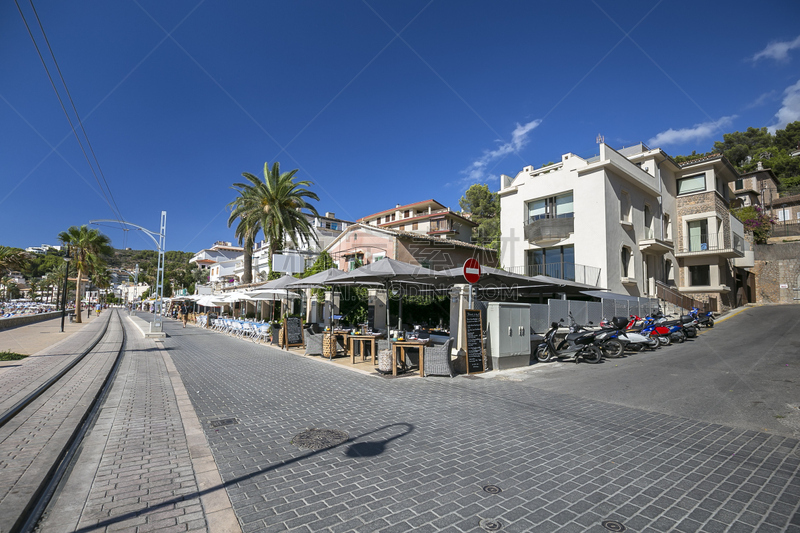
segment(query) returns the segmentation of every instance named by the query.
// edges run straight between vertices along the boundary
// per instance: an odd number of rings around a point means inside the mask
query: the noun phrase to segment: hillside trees
[[[473,231],[473,243],[482,246],[492,248],[499,251],[500,243],[500,202],[497,193],[491,192],[487,184],[472,184],[459,201],[460,208],[471,215],[471,220],[479,225]]]

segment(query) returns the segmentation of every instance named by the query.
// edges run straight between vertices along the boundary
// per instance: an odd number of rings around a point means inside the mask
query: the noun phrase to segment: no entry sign
[[[476,283],[479,279],[481,274],[481,270],[479,262],[475,258],[470,258],[464,263],[463,270],[464,277],[467,282],[471,284]]]

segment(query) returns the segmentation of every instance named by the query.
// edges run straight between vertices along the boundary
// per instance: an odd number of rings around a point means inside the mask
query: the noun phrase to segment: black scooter
[[[595,337],[600,332],[581,331],[568,334],[567,344],[559,343],[559,350],[555,344],[555,336],[560,326],[559,322],[552,322],[550,330],[545,334],[544,341],[537,347],[536,356],[538,362],[548,362],[554,360],[574,360],[577,364],[581,361],[594,364],[599,363],[602,359],[602,351],[595,343]]]

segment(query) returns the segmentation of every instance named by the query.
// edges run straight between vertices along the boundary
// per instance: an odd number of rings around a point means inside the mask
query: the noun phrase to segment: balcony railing
[[[547,264],[532,265],[512,267],[504,267],[505,270],[512,273],[531,276],[543,275],[559,279],[567,280],[594,286],[599,286],[601,272],[600,268],[572,263],[549,263]]]
[[[714,254],[735,257],[744,257],[744,239],[739,235],[733,234],[731,239],[720,238],[717,234],[700,234],[698,235],[690,235],[680,246],[678,250],[678,255],[684,256],[689,255]]]
[[[532,243],[536,243],[546,241],[561,240],[567,238],[570,234],[574,232],[574,218],[570,217],[566,218],[546,218],[535,220],[529,220],[524,227],[525,239]]]

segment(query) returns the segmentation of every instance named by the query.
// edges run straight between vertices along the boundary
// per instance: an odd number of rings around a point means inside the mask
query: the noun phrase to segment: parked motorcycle
[[[556,346],[555,340],[558,330],[562,325],[558,322],[552,322],[551,327],[545,335],[544,340],[537,348],[536,353],[537,361],[544,362],[555,360],[573,360],[577,363],[581,361],[594,364],[599,363],[602,359],[602,352],[599,346],[595,344],[595,337],[602,332],[584,331],[577,331],[568,333],[567,338]]]
[[[636,318],[614,317],[612,319],[601,322],[601,327],[612,328],[619,330],[617,337],[619,341],[623,343],[626,349],[631,349],[636,351],[640,351],[646,349],[654,349],[658,347],[659,343],[657,338],[643,335],[636,329]]]
[[[709,328],[714,326],[713,312],[701,313],[698,307],[692,307],[691,311],[688,313],[692,316],[697,320],[699,326],[703,326]]]

